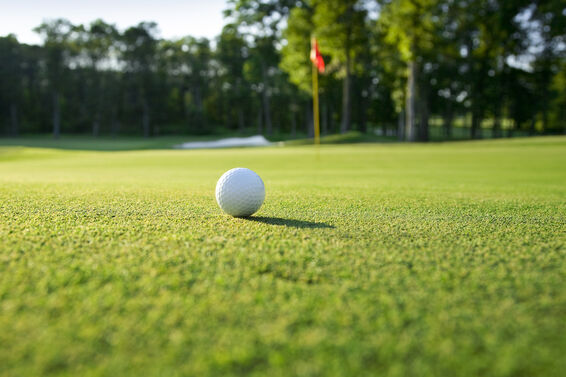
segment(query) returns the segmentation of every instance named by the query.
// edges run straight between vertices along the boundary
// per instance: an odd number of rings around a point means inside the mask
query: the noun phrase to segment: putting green
[[[560,376],[566,367],[566,137],[543,138],[419,145],[378,144],[189,151],[167,150],[96,152],[0,146],[0,375],[115,376],[262,376]],[[251,168],[263,177],[267,192],[265,203],[255,217],[237,220],[222,214],[214,199],[215,182],[225,170],[239,166]]]

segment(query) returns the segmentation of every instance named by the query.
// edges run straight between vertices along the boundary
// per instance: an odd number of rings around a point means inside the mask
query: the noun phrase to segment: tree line
[[[520,130],[532,133],[566,133],[566,5],[560,0],[229,0],[225,14],[226,24],[216,39],[186,37],[173,40],[159,39],[157,24],[147,21],[121,31],[100,19],[86,25],[75,25],[64,19],[48,20],[34,29],[43,39],[42,45],[21,44],[13,34],[0,38],[0,130],[5,135],[44,134],[141,135],[148,136],[172,134],[257,133],[268,135],[312,135],[312,103],[310,49],[311,36],[316,36],[327,65],[326,73],[320,77],[320,110],[322,134],[355,130],[389,135],[412,141],[428,141],[432,126],[441,127],[443,136],[450,139],[457,123],[466,125],[470,138],[499,137]]]

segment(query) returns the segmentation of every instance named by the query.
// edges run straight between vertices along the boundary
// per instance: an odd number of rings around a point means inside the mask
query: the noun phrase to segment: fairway
[[[562,376],[566,366],[566,137],[537,138],[436,144],[375,144],[306,146],[192,151],[170,150],[98,151],[0,147],[0,375],[111,376]],[[226,170],[246,166],[259,174],[267,186],[264,206],[250,219],[235,219],[221,213],[214,196],[215,182]]]

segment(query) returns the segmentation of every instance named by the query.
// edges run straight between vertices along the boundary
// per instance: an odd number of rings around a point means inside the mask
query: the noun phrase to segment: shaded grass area
[[[72,150],[116,151],[164,149],[171,149],[176,145],[186,142],[195,141],[208,141],[234,137],[241,137],[254,136],[251,134],[225,133],[226,134],[199,136],[161,136],[148,138],[123,136],[113,137],[106,136],[96,137],[81,135],[63,135],[58,139],[54,139],[49,135],[41,135],[12,138],[0,138],[0,147],[19,146],[37,148],[48,148]],[[342,134],[325,135],[321,137],[321,144],[346,144],[369,143],[395,143],[399,141],[397,136],[383,136],[370,133],[363,133],[356,131],[352,131]],[[430,132],[430,140],[434,142],[459,141],[465,141],[469,139],[469,130],[464,128],[454,129],[451,137],[447,138],[441,128],[431,127]],[[278,146],[282,142],[287,146],[313,145],[314,139],[305,135],[298,135],[294,138],[287,134],[278,134],[267,138]],[[513,138],[522,138],[529,136],[527,132],[516,131]],[[492,138],[491,132],[485,131],[483,137],[487,140]]]
[[[190,141],[201,141],[218,139],[223,136],[165,136],[148,138],[138,137],[116,136],[118,137],[103,136],[97,137],[81,135],[62,135],[58,140],[49,135],[36,135],[32,136],[9,138],[0,138],[0,146],[19,146],[39,148],[50,148],[74,150],[116,151],[123,150],[171,149],[175,145]]]
[[[566,138],[560,137],[419,145],[383,144],[189,151],[168,150],[101,152],[3,147],[0,155],[0,375],[107,376],[260,376],[559,376],[566,370],[564,324],[566,317]],[[258,215],[245,220],[223,216],[214,200],[214,186],[221,173],[235,166],[247,166],[263,176],[268,196]]]
[[[356,131],[352,131],[342,134],[322,135],[320,139],[321,144],[348,144],[355,143],[394,142],[398,141],[398,138],[393,136],[379,136],[367,133],[363,133]],[[315,144],[313,138],[305,138],[301,139],[289,140],[285,141],[285,145],[292,146]]]
[[[147,138],[122,136],[116,137],[96,137],[80,135],[64,135],[56,139],[49,135],[39,135],[28,137],[6,138],[0,138],[0,147],[17,146],[40,148],[49,148],[73,150],[116,151],[161,149],[172,149],[176,145],[186,142],[216,140],[224,138],[253,136],[247,135],[226,133],[222,135],[192,136],[164,136]],[[395,137],[380,137],[368,134],[363,134],[359,132],[348,132],[350,133],[323,136],[321,142],[325,144],[332,144],[382,142],[396,141]],[[268,139],[277,142],[284,140],[286,145],[302,145],[313,144],[312,138],[300,138],[288,141],[289,135],[276,135]]]
[[[302,220],[275,217],[257,216],[243,218],[246,220],[253,222],[257,222],[272,225],[276,225],[288,227],[303,228],[334,228],[334,226],[328,224],[323,222],[306,221]]]

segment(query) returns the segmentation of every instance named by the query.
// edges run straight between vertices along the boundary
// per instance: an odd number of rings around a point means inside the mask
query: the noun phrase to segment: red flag
[[[319,51],[318,44],[315,38],[312,38],[311,45],[310,59],[312,63],[316,66],[319,72],[322,73],[325,71],[325,64],[322,56]]]

